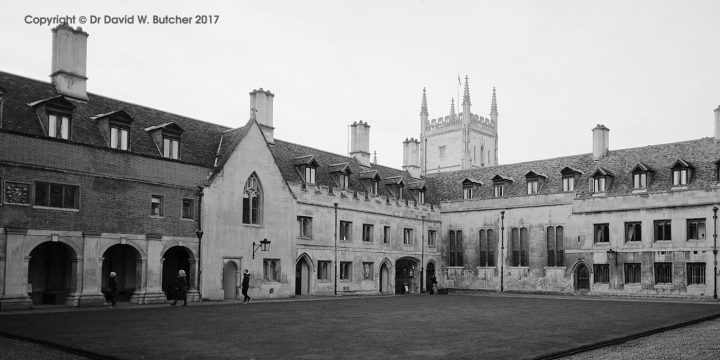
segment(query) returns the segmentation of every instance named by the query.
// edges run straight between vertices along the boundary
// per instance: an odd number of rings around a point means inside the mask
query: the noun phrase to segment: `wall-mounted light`
[[[257,245],[254,241],[253,244],[253,254],[252,258],[254,259],[255,257],[255,253],[259,250],[264,251],[262,252],[268,251],[269,244],[272,242],[266,239],[262,239]]]
[[[610,249],[606,251],[608,256],[613,256],[615,261],[615,266],[617,266],[617,251],[616,251],[611,248],[612,249]]]

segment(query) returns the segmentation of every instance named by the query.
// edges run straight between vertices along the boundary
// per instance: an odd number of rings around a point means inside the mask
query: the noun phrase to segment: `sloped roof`
[[[102,135],[94,116],[123,110],[134,120],[130,126],[130,145],[131,153],[161,158],[151,135],[144,130],[164,124],[174,123],[184,130],[180,143],[181,161],[211,168],[213,165],[222,133],[230,129],[226,127],[102,96],[88,92],[88,101],[84,102],[62,98],[73,105],[72,119],[71,142],[98,147],[107,148],[107,144]],[[60,96],[51,83],[31,79],[0,71],[0,87],[5,88],[2,126],[3,130],[13,131],[39,137],[45,137],[36,113],[31,105],[40,101],[54,99]]]

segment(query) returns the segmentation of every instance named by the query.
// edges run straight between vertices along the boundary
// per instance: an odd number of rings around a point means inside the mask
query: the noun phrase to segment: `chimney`
[[[268,91],[261,89],[255,89],[250,93],[250,109],[251,115],[258,123],[266,139],[269,144],[274,144],[273,110],[273,104],[274,94]]]
[[[369,131],[370,125],[362,120],[358,122],[354,122],[351,126],[351,149],[349,155],[355,158],[360,165],[368,167],[370,166],[369,139]]]
[[[88,100],[86,88],[87,42],[88,34],[79,27],[76,30],[66,24],[62,24],[51,30],[53,33],[52,50],[51,79],[58,93],[71,97],[84,100]]]
[[[720,141],[720,105],[714,110],[715,118],[715,141]]]
[[[603,125],[599,124],[592,130],[593,134],[593,160],[597,161],[603,158],[608,153],[609,149],[609,132],[610,130]]]
[[[420,144],[419,140],[413,138],[407,139],[403,143],[403,164],[402,168],[408,172],[413,178],[420,178],[419,153],[419,148]]]

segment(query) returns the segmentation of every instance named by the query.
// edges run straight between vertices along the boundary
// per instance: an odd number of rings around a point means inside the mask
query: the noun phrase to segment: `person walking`
[[[170,306],[176,306],[178,300],[183,300],[183,306],[187,306],[187,281],[186,274],[184,270],[179,270],[178,276],[173,285],[175,293],[174,301]]]
[[[436,293],[437,291],[437,285],[438,283],[436,278],[435,275],[432,275],[431,278],[431,284],[430,293],[431,295]]]
[[[249,288],[249,282],[250,278],[249,271],[248,269],[245,269],[243,274],[242,287],[242,293],[244,297],[244,299],[243,304],[248,303],[249,303],[251,299],[248,295],[247,293]]]
[[[116,305],[118,293],[118,287],[116,277],[117,276],[115,272],[110,272],[109,276],[108,285],[108,296],[111,303],[111,308],[114,308]]]

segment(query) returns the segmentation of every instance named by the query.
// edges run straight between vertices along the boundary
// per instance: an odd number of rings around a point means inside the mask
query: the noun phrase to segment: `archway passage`
[[[237,298],[238,278],[238,268],[234,261],[227,261],[223,267],[223,283],[224,299],[229,300],[233,300]]]
[[[426,292],[433,292],[433,286],[432,281],[435,277],[435,266],[433,262],[429,262],[426,267],[426,275],[425,284]]]
[[[295,294],[298,295],[308,295],[310,291],[310,267],[308,263],[305,258],[301,258],[296,264],[296,271]]]
[[[388,293],[389,291],[389,283],[388,285],[389,277],[389,271],[388,267],[384,262],[381,266],[379,274],[379,292],[382,293]]]
[[[118,296],[117,301],[129,301],[140,282],[138,276],[142,270],[137,268],[141,265],[140,256],[137,250],[130,245],[120,244],[116,244],[107,249],[103,255],[102,272],[102,290],[107,292],[110,272],[115,272],[118,289]]]
[[[163,269],[162,288],[169,300],[172,293],[171,290],[173,284],[177,278],[179,270],[184,270],[186,274],[188,281],[190,281],[191,272],[190,271],[190,253],[188,249],[180,246],[174,246],[166,251],[163,258]]]
[[[414,293],[419,291],[419,277],[416,277],[417,265],[417,260],[410,258],[402,258],[396,261],[395,278],[395,282],[396,294]]]
[[[575,279],[576,291],[590,291],[590,281],[589,270],[587,266],[583,264],[581,264],[577,267]]]
[[[64,304],[66,297],[73,289],[73,275],[76,264],[73,260],[76,256],[74,250],[67,245],[59,242],[45,242],[34,248],[30,253],[30,258],[28,266],[28,290],[34,305],[47,304]]]

